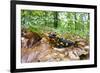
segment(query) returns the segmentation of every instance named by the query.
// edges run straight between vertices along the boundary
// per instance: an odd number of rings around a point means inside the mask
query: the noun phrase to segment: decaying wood
[[[89,45],[83,41],[82,39],[80,40],[82,41],[78,40],[78,45],[76,46],[67,47],[59,49],[60,48],[56,48],[50,45],[48,39],[49,38],[44,37],[38,42],[36,43],[39,43],[35,45],[35,44],[31,47],[33,48],[30,48],[25,46],[26,43],[24,43],[23,47],[21,49],[21,59],[22,63],[26,63],[37,62],[51,62],[56,61],[54,62],[62,61],[77,60],[89,59]],[[24,39],[22,42],[22,44],[26,41],[27,43],[27,39]]]

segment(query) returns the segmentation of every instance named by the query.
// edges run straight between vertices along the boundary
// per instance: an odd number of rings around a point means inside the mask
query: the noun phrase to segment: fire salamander
[[[69,47],[74,45],[74,42],[71,41],[63,38],[57,37],[55,33],[50,33],[48,37],[49,37],[50,41],[50,43],[51,43],[55,46],[53,47],[60,48]]]

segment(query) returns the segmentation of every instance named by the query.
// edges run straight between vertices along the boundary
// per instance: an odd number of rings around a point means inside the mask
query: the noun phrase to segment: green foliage
[[[89,29],[90,21],[90,17],[89,13],[77,12],[73,12],[57,11],[50,11],[34,10],[21,10],[21,26],[27,28],[32,31],[39,32],[40,34],[46,32],[46,31],[49,32],[47,31],[56,32],[61,35],[65,34],[66,36],[68,32],[69,33],[73,35],[77,35],[84,38],[84,37],[87,38],[89,37]]]

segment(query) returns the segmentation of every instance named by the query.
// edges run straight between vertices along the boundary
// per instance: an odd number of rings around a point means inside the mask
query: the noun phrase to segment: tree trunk
[[[54,27],[57,28],[58,24],[58,12],[56,12],[58,11],[54,12]]]

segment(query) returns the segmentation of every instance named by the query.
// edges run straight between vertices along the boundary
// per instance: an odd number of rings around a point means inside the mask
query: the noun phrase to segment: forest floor
[[[79,60],[85,60],[89,59],[89,49],[90,49],[88,44],[87,44],[83,41],[81,40],[85,40],[81,38],[77,38],[80,39],[79,44],[79,45],[75,47],[75,46],[66,47],[62,48],[58,48],[51,46],[49,42],[46,37],[42,37],[42,38],[39,42],[34,45],[34,47],[30,48],[21,48],[21,62],[24,63],[40,62],[55,62],[64,61]]]

